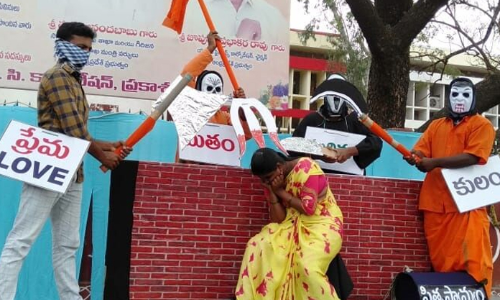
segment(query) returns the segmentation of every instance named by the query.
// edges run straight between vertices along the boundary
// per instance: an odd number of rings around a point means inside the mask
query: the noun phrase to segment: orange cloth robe
[[[463,213],[459,212],[447,187],[439,167],[427,173],[420,192],[419,201],[419,208],[424,214],[424,230],[428,245],[431,262],[435,271],[442,272],[467,271],[476,281],[481,282],[487,281],[486,288],[489,297],[491,293],[493,265],[489,231],[489,222],[486,207]],[[479,164],[485,164],[489,157],[494,142],[495,132],[490,122],[485,118],[477,114],[465,117],[459,124],[454,125],[452,119],[444,118],[434,120],[415,145],[414,150],[422,152],[426,157],[433,158],[448,157],[466,153],[479,157]]]

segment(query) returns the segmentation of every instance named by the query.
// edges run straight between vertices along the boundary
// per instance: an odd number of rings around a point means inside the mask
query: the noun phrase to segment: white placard
[[[475,165],[458,169],[442,169],[442,173],[449,190],[453,197],[458,209],[461,213],[499,202],[500,202],[500,156],[491,156],[486,165]]]
[[[90,142],[39,128],[12,120],[0,140],[0,175],[25,182],[42,188],[61,193],[65,193],[89,146]]]
[[[206,124],[180,153],[180,158],[184,160],[231,166],[240,166],[239,152],[239,148],[235,132],[232,126],[213,124]]]
[[[335,149],[346,148],[355,146],[364,139],[366,138],[366,136],[347,132],[315,127],[307,127],[305,137],[307,139],[314,140],[326,147],[328,146]],[[359,175],[364,175],[364,170],[358,167],[352,157],[342,163],[326,163],[320,160],[316,160],[323,169],[324,169]]]

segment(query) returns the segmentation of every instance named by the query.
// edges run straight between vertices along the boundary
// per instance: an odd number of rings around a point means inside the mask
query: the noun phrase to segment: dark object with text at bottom
[[[475,281],[468,273],[464,272],[436,273],[437,272],[402,272],[397,275],[391,291],[391,300],[420,300],[443,299],[474,299],[481,300],[488,299],[483,285]]]

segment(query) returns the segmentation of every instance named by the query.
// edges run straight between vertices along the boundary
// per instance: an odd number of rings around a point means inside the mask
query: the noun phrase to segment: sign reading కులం
[[[489,158],[487,164],[483,165],[475,165],[463,168],[455,169],[442,169],[441,171],[449,190],[453,197],[458,209],[461,213],[496,203],[500,201],[500,157],[496,155]]]
[[[15,121],[11,121],[0,139],[0,175],[14,179],[49,190],[61,193],[65,192],[81,162],[90,144],[88,141],[66,136],[62,134],[49,131]]]

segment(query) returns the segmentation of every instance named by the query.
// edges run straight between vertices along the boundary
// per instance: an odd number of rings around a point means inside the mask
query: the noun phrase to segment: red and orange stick
[[[125,143],[125,146],[129,147],[133,147],[135,145],[151,131],[154,127],[156,122],[167,109],[168,107],[184,88],[191,81],[192,77],[188,72],[177,83],[171,90],[165,92],[165,93],[159,97],[164,99],[162,101],[155,109],[128,138]],[[102,165],[101,165],[100,169],[104,172],[108,172],[108,168]],[[119,155],[122,149],[120,147],[115,150],[115,153]]]
[[[234,89],[236,92],[239,88],[238,84],[235,76],[220,40],[217,40],[216,43],[217,48],[222,60],[227,72]],[[206,21],[210,31],[212,32],[216,30],[210,15],[206,6],[203,0],[198,0],[201,9]]]
[[[383,129],[380,126],[364,113],[361,113],[358,118],[362,124],[366,126],[369,130],[389,144],[393,147],[405,157],[410,157],[414,155],[405,147],[397,141]],[[418,156],[414,156],[417,161],[418,161]]]
[[[183,26],[186,9],[189,0],[172,0],[171,6],[169,11],[165,19],[162,24],[174,30],[179,34],[182,32],[182,28]],[[223,47],[221,42],[217,39],[216,44],[217,48],[227,72],[234,89],[234,90],[238,90],[239,86]],[[198,0],[201,9],[210,31],[212,32],[216,30],[207,8],[203,0]]]

